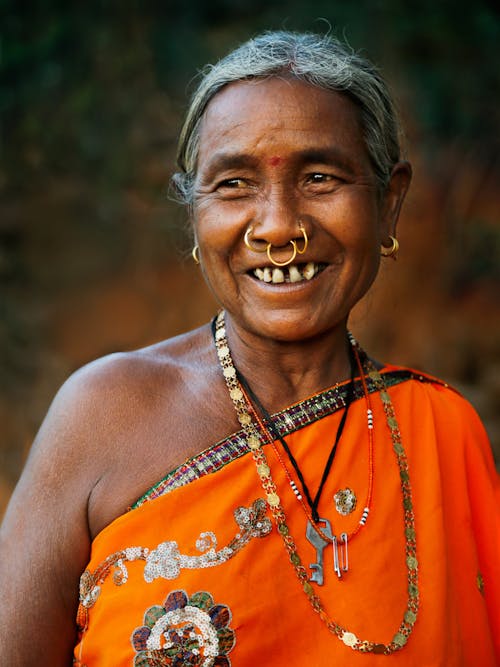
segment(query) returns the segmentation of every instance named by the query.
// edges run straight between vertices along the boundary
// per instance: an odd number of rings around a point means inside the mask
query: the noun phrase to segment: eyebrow
[[[335,166],[340,168],[349,174],[354,175],[355,171],[346,154],[333,147],[319,147],[317,148],[307,148],[298,151],[292,155],[291,159],[300,164],[325,164]],[[232,153],[220,151],[211,156],[206,167],[203,171],[203,181],[210,181],[218,172],[232,169],[251,168],[257,167],[259,163],[259,159],[253,155],[246,153]]]
[[[316,164],[314,163],[326,164],[338,167],[352,175],[354,174],[353,166],[347,155],[343,152],[333,147],[323,147],[319,148],[304,149],[298,152],[298,156],[299,161],[305,164]]]
[[[209,158],[207,166],[203,171],[203,181],[209,181],[219,172],[234,169],[249,168],[256,167],[258,163],[258,159],[256,157],[246,153],[235,153],[217,152]]]

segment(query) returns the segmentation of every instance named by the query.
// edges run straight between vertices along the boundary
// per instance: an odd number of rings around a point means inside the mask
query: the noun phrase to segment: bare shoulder
[[[222,437],[231,426],[224,426],[223,414],[227,397],[223,388],[209,328],[206,326],[178,337],[136,351],[111,355],[91,363],[74,374],[61,389],[39,434],[40,445],[51,450],[50,456],[67,461],[70,467],[80,471],[79,480],[88,490],[88,521],[92,537],[111,521],[122,513],[146,490],[167,472],[211,443],[207,429],[214,429],[214,424],[222,424],[220,433],[214,432],[213,438]],[[233,413],[228,413],[229,423]],[[212,419],[217,412],[218,420]]]
[[[187,373],[192,372],[200,363],[204,366],[211,362],[207,328],[203,327],[196,330],[141,349],[111,354],[96,360],[79,369],[63,385],[56,399],[71,404],[76,402],[78,409],[87,408],[94,402],[99,401],[104,397],[111,401],[120,401],[142,392],[150,393],[174,385]],[[85,400],[81,402],[82,396]]]
[[[71,649],[75,640],[74,621],[78,599],[78,580],[88,561],[92,539],[104,527],[125,511],[130,504],[170,468],[181,463],[184,458],[208,445],[212,434],[206,430],[209,423],[223,431],[231,428],[231,417],[225,422],[226,407],[209,328],[204,328],[138,351],[112,355],[89,364],[70,377],[57,394],[34,442],[27,464],[10,502],[1,530],[0,584],[3,597],[0,639],[11,643],[14,635],[18,638],[6,660],[13,665],[27,664],[22,646],[36,646],[39,654],[46,657],[45,665],[70,664]],[[47,628],[58,628],[57,636]],[[213,420],[214,410],[220,418]],[[25,600],[31,600],[27,610]]]
[[[86,442],[85,448],[87,454],[91,452],[94,445],[101,450],[100,437],[104,428],[108,437],[116,433],[122,428],[136,422],[160,401],[164,407],[170,403],[175,404],[181,399],[189,387],[214,373],[214,366],[210,347],[207,343],[207,331],[203,328],[152,346],[129,352],[115,353],[91,362],[74,373],[62,386],[55,398],[37,439],[43,440],[47,430],[57,429],[57,433],[76,434]],[[51,441],[52,446],[57,446],[57,441]]]
[[[182,386],[191,384],[187,378],[197,366],[210,373],[209,365],[200,346],[201,330],[140,350],[109,355],[88,364],[77,371],[65,382],[56,395],[34,442],[25,472],[29,473],[33,466],[43,465],[56,475],[64,466],[66,474],[99,478],[102,473],[102,467],[115,442],[120,440],[120,434],[125,430],[145,427],[144,420],[160,402],[165,407],[183,393]]]

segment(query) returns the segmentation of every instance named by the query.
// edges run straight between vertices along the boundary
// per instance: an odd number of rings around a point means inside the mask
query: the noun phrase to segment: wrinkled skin
[[[193,222],[200,249],[202,270],[214,294],[228,312],[228,336],[236,362],[252,384],[260,387],[260,398],[269,410],[276,410],[349,376],[344,332],[349,311],[369,287],[377,273],[381,243],[388,246],[411,175],[407,163],[395,165],[387,190],[379,192],[363,141],[356,107],[344,96],[321,91],[293,80],[271,79],[264,82],[234,84],[221,91],[209,105],[202,126]],[[74,641],[79,577],[88,561],[92,539],[168,471],[239,427],[216,358],[209,325],[140,351],[114,355],[94,362],[71,377],[57,395],[35,441],[25,470],[11,501],[1,531],[0,588],[2,592],[0,627],[2,663],[14,667],[70,666]],[[321,263],[323,270],[310,281],[269,285],[255,278],[252,271],[269,263],[265,255],[247,249],[242,238],[251,223],[255,243],[273,244],[275,258],[289,257],[291,239],[303,239],[298,224],[302,223],[310,241],[301,261]]]
[[[217,95],[209,105],[202,123],[193,219],[204,275],[215,296],[229,314],[234,346],[239,338],[254,350],[262,345],[273,355],[289,355],[297,343],[299,358],[313,338],[312,356],[329,350],[330,368],[336,366],[336,373],[345,373],[345,331],[348,314],[370,287],[378,271],[381,245],[390,245],[389,236],[394,234],[399,212],[411,175],[408,163],[395,165],[388,188],[381,193],[365,146],[357,107],[346,96],[322,90],[290,78],[272,78],[267,80],[232,84]],[[310,281],[275,284],[256,279],[253,269],[272,267],[266,254],[252,251],[241,241],[250,225],[254,247],[273,245],[273,258],[284,261],[290,256],[290,240],[294,239],[301,248],[304,241],[298,224],[305,229],[309,242],[305,253],[297,257],[296,263],[314,262],[325,268]],[[302,373],[299,382],[304,391],[304,377]],[[283,347],[275,341],[291,343]]]

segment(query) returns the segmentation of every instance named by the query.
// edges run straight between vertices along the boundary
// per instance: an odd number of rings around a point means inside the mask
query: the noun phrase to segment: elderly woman
[[[195,94],[181,135],[175,184],[188,206],[196,242],[192,253],[222,309],[211,325],[139,351],[103,358],[75,374],[60,391],[41,429],[5,519],[2,537],[2,662],[8,665],[70,665],[93,667],[311,665],[494,666],[493,624],[498,608],[494,467],[482,426],[470,405],[448,385],[415,371],[379,364],[368,357],[346,328],[350,311],[375,280],[381,258],[397,255],[396,223],[411,176],[410,164],[401,160],[395,111],[386,87],[375,68],[329,37],[272,32],[251,40],[207,71]]]

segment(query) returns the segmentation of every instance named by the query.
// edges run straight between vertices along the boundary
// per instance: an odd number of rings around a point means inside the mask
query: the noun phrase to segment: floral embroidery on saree
[[[128,580],[129,575],[126,563],[136,561],[144,561],[144,579],[148,584],[159,578],[172,580],[178,577],[182,569],[194,569],[214,567],[226,562],[237,554],[254,538],[267,536],[272,530],[271,520],[266,516],[266,502],[262,499],[256,499],[250,507],[239,507],[233,512],[239,531],[227,546],[217,550],[217,538],[213,532],[202,532],[195,544],[201,555],[185,555],[180,553],[177,542],[172,540],[161,543],[154,549],[136,546],[123,549],[110,555],[92,572],[86,570],[82,575],[80,581],[80,611],[89,609],[96,603],[101,591],[101,586],[113,570],[112,581],[117,586],[124,585]]]
[[[144,616],[144,625],[134,630],[130,641],[137,653],[134,659],[134,667],[160,667],[170,665],[174,667],[230,667],[231,663],[227,655],[235,646],[235,632],[228,627],[232,616],[230,610],[226,605],[214,603],[212,596],[204,591],[200,591],[189,597],[183,589],[170,592],[162,606],[157,605],[148,609]]]

